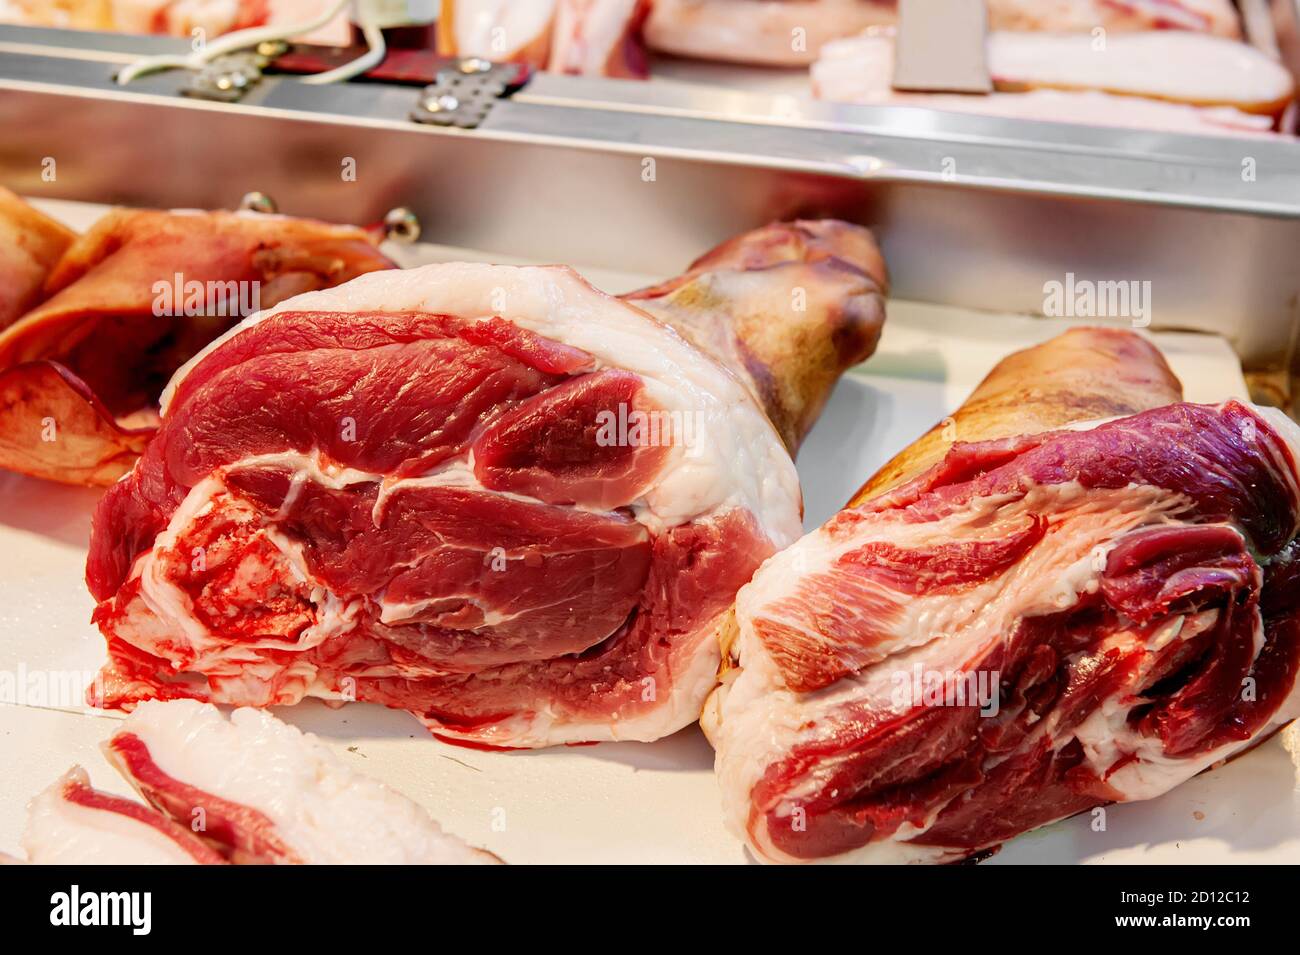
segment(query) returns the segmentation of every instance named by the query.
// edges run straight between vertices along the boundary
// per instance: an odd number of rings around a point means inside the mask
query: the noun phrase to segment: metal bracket
[[[263,72],[275,56],[285,51],[284,44],[263,43],[254,49],[232,53],[214,59],[192,75],[189,84],[180,91],[182,95],[196,98],[229,103],[238,101],[262,79]]]
[[[518,90],[528,80],[529,70],[521,65],[508,63],[500,64],[472,56],[438,72],[434,83],[424,88],[409,118],[418,123],[469,129],[477,127],[486,117],[496,101]]]

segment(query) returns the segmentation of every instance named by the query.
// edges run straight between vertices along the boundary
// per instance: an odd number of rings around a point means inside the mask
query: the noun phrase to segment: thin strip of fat
[[[201,811],[214,832],[219,818],[237,818],[252,842],[278,848],[262,857],[235,861],[303,862],[310,864],[494,864],[501,860],[443,831],[421,806],[379,782],[349,768],[317,738],[284,723],[262,710],[237,709],[228,720],[214,706],[188,700],[141,703],[106,746],[110,758],[146,798],[177,816],[182,803],[188,806],[187,820]],[[124,757],[124,742],[133,738],[145,744],[148,762],[164,775],[143,777],[137,760]]]

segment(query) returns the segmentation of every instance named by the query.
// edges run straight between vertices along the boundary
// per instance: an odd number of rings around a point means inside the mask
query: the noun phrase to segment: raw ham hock
[[[95,515],[86,575],[109,651],[100,704],[127,709],[143,699],[181,697],[260,707],[295,703],[307,696],[375,702],[412,712],[439,737],[477,746],[514,747],[663,737],[696,720],[720,663],[716,631],[736,592],[764,559],[799,537],[802,501],[791,456],[841,372],[872,353],[883,321],[884,266],[867,230],[837,222],[796,222],[759,229],[710,253],[679,280],[619,299],[600,293],[567,268],[449,264],[367,275],[330,291],[296,297],[247,321],[180,370],[163,395],[163,425],[132,473],[107,492]]]
[[[836,517],[766,563],[737,597],[734,620],[726,626],[726,672],[701,721],[715,746],[727,824],[766,861],[949,862],[977,857],[1022,832],[1106,803],[1152,798],[1258,741],[1300,713],[1296,676],[1300,661],[1300,428],[1279,412],[1231,400],[1219,405],[1188,404],[1160,354],[1136,333],[1080,328],[1001,362],[958,412],[884,467]]]

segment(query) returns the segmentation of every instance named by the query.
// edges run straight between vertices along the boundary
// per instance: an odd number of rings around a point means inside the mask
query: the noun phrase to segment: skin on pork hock
[[[375,235],[357,228],[283,216],[246,213],[114,209],[79,237],[15,197],[0,192],[0,233],[10,231],[21,254],[9,253],[0,265],[0,277],[16,278],[0,301],[0,467],[61,483],[108,486],[129,471],[156,431],[158,393],[178,367],[247,314],[250,308],[268,307],[299,293],[333,285],[370,271],[395,267],[378,249]]]

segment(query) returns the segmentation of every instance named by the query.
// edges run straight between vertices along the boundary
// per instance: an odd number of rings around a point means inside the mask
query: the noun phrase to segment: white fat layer
[[[1300,499],[1300,471],[1296,471],[1300,464],[1300,425],[1279,409],[1251,405],[1252,410],[1281,441],[1289,451],[1290,460],[1274,460],[1272,464],[1277,472],[1286,476],[1293,494]],[[1293,528],[1293,537],[1300,528]]]
[[[283,723],[262,710],[236,709],[228,722],[214,706],[186,700],[142,703],[124,722],[122,731],[139,736],[162,771],[177,780],[223,799],[255,809],[271,820],[279,837],[308,864],[480,864],[496,862],[495,858],[444,832],[422,807],[380,783],[349,768],[317,738]]]
[[[1090,34],[992,33],[988,39],[989,68],[995,79],[1028,86],[1097,89],[1190,103],[1233,104],[1249,109],[1274,105],[1291,97],[1294,83],[1282,64],[1248,44],[1188,31],[1153,31],[1127,35],[1111,35],[1101,47]]]
[[[789,691],[777,665],[751,626],[755,617],[773,603],[794,593],[803,579],[828,568],[837,556],[874,538],[913,548],[927,545],[925,526],[864,522],[842,540],[832,540],[825,525],[767,561],[737,597],[736,612],[739,633],[731,651],[740,668],[729,672],[706,705],[701,723],[717,752],[716,764],[728,828],[748,840],[749,792],[769,766],[781,760],[798,744],[816,738],[809,725],[830,726],[829,715],[848,702],[870,700],[876,707],[901,711],[907,705],[890,700],[897,673],[910,673],[917,664],[929,672],[951,672],[977,657],[1019,617],[1069,607],[1072,597],[1097,586],[1099,570],[1119,533],[1137,526],[1175,520],[1180,503],[1167,492],[1133,485],[1114,491],[1085,491],[1075,484],[1035,490],[1061,496],[1055,507],[1064,506],[1072,494],[1086,516],[1071,523],[1072,534],[1096,534],[1097,543],[1067,549],[1085,556],[1053,564],[1050,573],[1027,574],[1023,567],[1012,568],[1008,577],[1021,586],[1006,586],[975,601],[962,594],[954,598],[909,598],[893,656],[812,693]],[[1130,704],[1111,700],[1076,731],[1094,768],[1102,776],[1123,752],[1135,752],[1140,759],[1118,769],[1106,780],[1129,801],[1151,798],[1169,790],[1204,769],[1251,745],[1253,741],[1230,744],[1193,759],[1169,759],[1123,724]],[[1295,462],[1300,462],[1300,426],[1276,409],[1248,406],[1290,450],[1292,460],[1273,462],[1298,489]],[[897,837],[843,855],[835,861],[935,861],[933,848],[905,844]],[[1187,639],[1214,620],[1211,612],[1189,621],[1179,616],[1153,635],[1151,650],[1173,639]],[[1300,716],[1300,680],[1258,737]],[[836,766],[828,759],[788,796],[794,801],[815,792]],[[928,640],[914,628],[963,619],[959,633],[943,629],[944,639]],[[755,849],[773,859],[782,857],[760,831]],[[966,514],[977,514],[991,503],[974,502]],[[1098,420],[1073,426],[1085,430],[1103,423]],[[1262,629],[1254,638],[1256,653],[1263,645]],[[926,606],[946,603],[963,608],[958,610]],[[945,530],[928,543],[949,539]],[[1037,733],[1050,733],[1051,725],[1042,725]]]
[[[814,5],[801,0],[755,3],[749,0],[657,0],[651,6],[644,33],[648,47],[657,51],[707,59],[781,66],[806,65],[826,42],[867,28],[895,23],[897,14],[893,4],[850,0],[818,0]],[[805,41],[797,45],[791,42],[795,30]]]
[[[500,266],[472,263],[451,263],[365,274],[336,288],[299,295],[250,317],[216,341],[178,371],[161,396],[164,415],[177,386],[200,360],[243,330],[278,312],[301,310],[344,312],[422,311],[479,320],[499,316],[533,333],[592,354],[599,367],[626,369],[642,378],[647,396],[666,411],[697,416],[699,437],[690,448],[674,447],[660,477],[633,508],[637,520],[654,530],[674,527],[736,506],[753,512],[762,531],[779,548],[800,536],[800,492],[794,465],[774,429],[739,380],[680,337],[672,329],[633,306],[599,292],[569,268]]]
[[[996,83],[1032,92],[1002,92],[967,98],[968,109],[983,112],[1032,115],[1078,121],[1079,109],[1108,120],[1093,104],[1106,104],[1124,125],[1124,112],[1131,112],[1133,120],[1150,117],[1163,127],[1162,112],[1174,123],[1196,124],[1201,115],[1167,107],[1202,104],[1252,110],[1276,108],[1293,94],[1294,82],[1282,64],[1248,44],[1183,30],[1108,36],[1102,46],[1088,33],[1064,34],[1012,32],[991,32],[987,44],[989,70]],[[891,87],[896,42],[891,34],[875,32],[825,45],[811,75],[819,97],[864,102],[898,102],[961,109],[960,97],[945,94],[897,95]],[[1064,107],[1058,117],[1037,106],[1039,102]],[[1126,103],[1128,97],[1147,98]]]
[[[45,865],[131,865],[196,864],[196,859],[155,827],[117,812],[78,805],[63,797],[66,776],[50,786],[31,801],[21,842],[30,863]],[[74,768],[73,773],[85,774]]]

